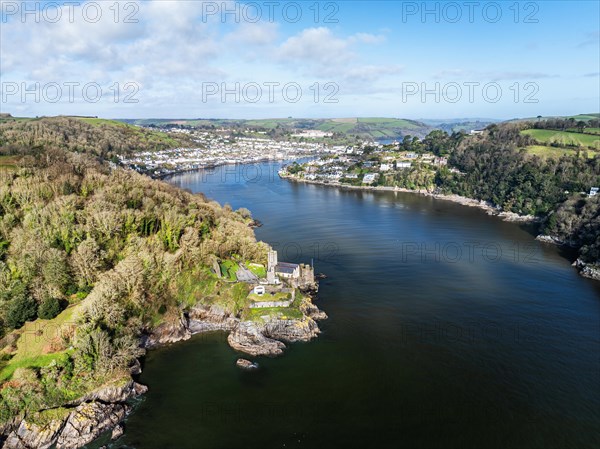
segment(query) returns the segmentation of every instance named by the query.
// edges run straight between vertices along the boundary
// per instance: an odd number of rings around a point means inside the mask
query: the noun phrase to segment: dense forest
[[[531,129],[537,126],[546,129],[567,129],[574,125],[573,120],[555,120],[548,121],[496,124],[490,125],[482,135],[467,136],[436,131],[423,140],[424,150],[440,155],[448,155],[450,165],[458,169],[458,173],[445,168],[438,171],[435,185],[443,192],[456,194],[490,202],[501,209],[524,215],[530,214],[542,219],[542,232],[581,250],[582,260],[597,264],[600,247],[600,203],[596,197],[592,198],[587,195],[591,187],[600,186],[600,153],[589,153],[583,150],[565,154],[560,157],[549,157],[543,158],[528,153],[525,148],[533,143],[532,138],[520,132],[525,129]]]
[[[24,152],[31,155],[38,153],[43,153],[49,148],[62,148],[69,151],[93,155],[106,159],[114,159],[118,155],[126,155],[138,152],[170,149],[179,146],[189,146],[190,143],[185,135],[172,135],[155,131],[110,120],[90,118],[55,117],[34,119],[0,119],[0,146],[3,154],[18,154]]]
[[[238,292],[210,272],[215,260],[236,254],[245,259],[265,263],[266,245],[256,242],[247,211],[237,212],[166,184],[106,163],[103,158],[117,152],[134,150],[142,141],[138,134],[113,126],[99,126],[74,119],[57,118],[0,124],[0,422],[18,414],[57,407],[84,394],[109,379],[128,377],[128,368],[140,354],[139,339],[143,333],[161,323],[180,319],[183,310],[201,298],[189,286],[206,287],[206,298],[234,304]],[[44,327],[44,319],[62,327]]]

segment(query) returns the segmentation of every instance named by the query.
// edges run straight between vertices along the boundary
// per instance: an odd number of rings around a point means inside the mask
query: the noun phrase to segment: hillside
[[[67,117],[41,118],[5,118],[0,120],[0,146],[5,154],[16,154],[23,151],[33,154],[51,147],[56,148],[62,148],[72,152],[83,153],[107,159],[120,155],[132,154],[136,152],[168,149],[178,146],[184,146],[189,143],[184,136],[174,136],[111,120],[92,118]]]
[[[190,337],[192,319],[198,326],[226,322],[231,346],[254,353],[281,353],[284,344],[274,338],[290,341],[308,340],[317,336],[318,328],[310,316],[324,317],[300,291],[286,307],[274,307],[256,317],[250,307],[249,285],[237,281],[234,272],[223,276],[221,267],[245,265],[258,272],[264,271],[269,246],[255,240],[250,213],[246,210],[235,211],[204,198],[109,163],[104,158],[131,151],[169,144],[170,136],[118,123],[101,120],[63,117],[1,122],[0,126],[0,440],[36,447],[67,439],[76,448],[88,443],[101,432],[116,425],[131,408],[125,400],[145,390],[131,381],[131,373],[140,372],[137,358],[145,354],[143,348]],[[267,319],[279,323],[268,339],[262,334]],[[72,431],[72,426],[94,429],[84,435]],[[73,421],[68,434],[64,423]]]
[[[209,127],[254,128],[267,131],[276,129],[289,132],[300,130],[318,130],[346,137],[359,137],[365,139],[397,139],[407,135],[423,137],[430,132],[433,128],[421,122],[410,120],[390,118],[346,118],[324,119],[309,119],[281,118],[279,119],[237,120],[211,119],[158,119],[122,120],[126,123],[145,126],[154,125],[158,126],[173,125],[182,125],[194,127]]]

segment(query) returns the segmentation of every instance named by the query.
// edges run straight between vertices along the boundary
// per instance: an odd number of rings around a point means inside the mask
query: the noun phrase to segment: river
[[[258,358],[261,370],[244,373],[234,365],[239,354],[227,346],[225,333],[199,335],[186,342],[152,351],[146,357],[140,381],[151,388],[126,424],[126,436],[110,447],[155,448],[429,448],[600,448],[600,283],[581,278],[559,249],[535,241],[532,229],[485,215],[483,211],[409,193],[347,191],[322,186],[298,184],[277,178],[277,166],[266,163],[242,168],[229,166],[174,176],[167,181],[237,208],[246,207],[264,224],[255,235],[280,251],[280,260],[314,263],[316,271],[325,273],[317,303],[331,318],[320,324],[323,335],[309,343],[290,345],[281,358]]]

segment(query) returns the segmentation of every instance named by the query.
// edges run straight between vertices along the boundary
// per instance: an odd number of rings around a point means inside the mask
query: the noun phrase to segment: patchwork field
[[[568,131],[562,131],[538,129],[530,129],[522,131],[522,134],[528,135],[534,138],[539,144],[545,144],[556,145],[562,147],[588,147],[596,150],[600,150],[600,135],[591,134]]]
[[[326,132],[337,133],[347,136],[359,136],[363,138],[399,138],[409,134],[415,136],[424,137],[435,128],[420,122],[405,119],[389,118],[355,118],[349,117],[347,118],[317,119],[289,118],[282,118],[247,120],[233,120],[215,119],[201,120],[197,119],[191,120],[164,120],[160,119],[152,120],[123,120],[127,123],[146,126],[151,124],[160,125],[171,124],[195,126],[230,126],[260,128],[267,131],[279,128],[289,131],[300,130],[318,130]]]

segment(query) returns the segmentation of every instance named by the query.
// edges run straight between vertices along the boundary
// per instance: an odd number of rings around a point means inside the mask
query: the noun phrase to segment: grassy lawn
[[[262,321],[264,317],[272,318],[289,319],[302,319],[304,316],[300,310],[296,308],[292,307],[273,307],[271,308],[265,308],[247,309],[244,313],[244,319],[254,321]]]
[[[236,273],[239,269],[239,265],[233,261],[229,260],[220,263],[221,272],[222,276],[227,279],[231,281],[237,281]]]
[[[569,117],[567,118],[573,118],[576,120],[584,120],[582,121],[592,120],[600,118],[600,114],[596,113],[591,113],[593,114],[581,114]]]
[[[317,128],[318,129],[325,132],[334,132],[347,133],[355,127],[356,123],[355,118],[353,122],[345,122],[327,121],[319,125]]]
[[[266,276],[266,268],[264,265],[255,263],[247,262],[246,263],[246,267],[255,275],[260,278],[265,278]]]
[[[183,274],[178,280],[178,290],[177,297],[179,303],[185,306],[192,307],[198,304],[203,304],[207,305],[216,304],[235,314],[242,310],[246,305],[248,301],[247,297],[249,292],[247,284],[241,283],[229,283],[219,278],[208,270],[204,269]],[[158,324],[162,318],[161,316],[154,317],[154,324]]]
[[[9,379],[17,368],[32,367],[42,367],[46,366],[54,360],[66,357],[68,352],[64,350],[55,350],[62,345],[61,338],[62,332],[75,325],[73,316],[77,306],[68,308],[52,320],[46,320],[38,319],[32,322],[27,322],[18,332],[20,336],[16,346],[17,350],[13,357],[9,360],[5,361],[1,367],[0,376],[0,382]]]
[[[585,134],[573,132],[537,129],[530,129],[522,131],[522,134],[530,135],[541,144],[549,144],[554,143],[563,146],[578,146],[591,147],[596,149],[600,149],[600,137],[592,134]]]
[[[527,153],[538,156],[544,158],[559,158],[564,155],[571,155],[575,154],[575,150],[571,149],[566,149],[562,148],[539,145],[534,145],[526,147]]]
[[[584,131],[585,135],[586,134],[600,135],[600,128],[585,128]]]
[[[286,293],[280,292],[273,295],[266,293],[264,295],[260,296],[256,294],[252,293],[248,295],[248,299],[255,302],[287,301],[287,300],[292,298],[287,296],[292,294],[290,293]]]
[[[61,339],[61,332],[65,331],[76,324],[73,317],[75,310],[79,307],[75,306],[66,309],[56,317],[50,320],[46,320],[38,319],[32,322],[27,322],[18,332],[22,335],[17,342],[17,352],[10,363],[37,357],[51,352],[53,345]]]
[[[68,356],[68,351],[55,352],[57,353],[41,355],[34,357],[23,359],[17,361],[11,360],[4,366],[0,372],[0,383],[10,379],[17,368],[40,368],[48,366],[52,362],[66,359]]]

